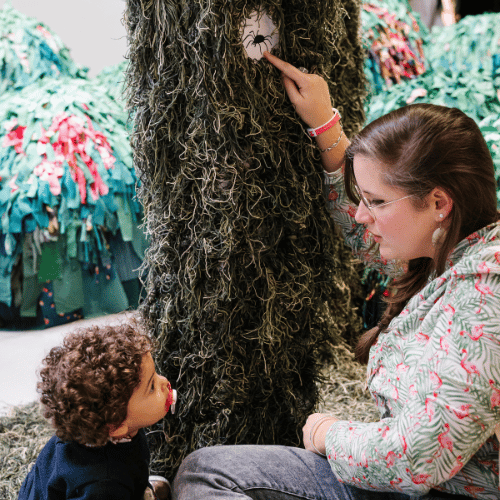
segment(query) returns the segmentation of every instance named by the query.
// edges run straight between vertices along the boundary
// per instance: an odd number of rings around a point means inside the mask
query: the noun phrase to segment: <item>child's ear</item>
[[[109,436],[112,438],[119,439],[127,435],[127,434],[129,430],[126,421],[124,422],[118,426],[112,425],[109,426]]]

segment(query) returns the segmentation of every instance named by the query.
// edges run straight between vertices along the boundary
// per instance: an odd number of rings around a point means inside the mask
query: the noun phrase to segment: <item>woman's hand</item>
[[[284,85],[289,98],[301,118],[309,127],[314,128],[321,126],[332,118],[333,114],[331,100],[327,82],[320,75],[303,73],[297,68],[266,51],[262,55],[278,69],[282,72],[282,76]]]
[[[303,440],[305,449],[320,454],[325,455],[326,452],[325,441],[326,434],[331,425],[339,420],[330,415],[321,413],[314,413],[309,416],[303,428]]]

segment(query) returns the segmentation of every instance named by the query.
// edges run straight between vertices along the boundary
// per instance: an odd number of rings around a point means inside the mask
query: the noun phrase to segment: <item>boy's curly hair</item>
[[[44,408],[44,416],[51,421],[59,438],[66,441],[70,440],[89,445],[104,446],[108,440],[111,425],[117,427],[126,419],[128,403],[134,390],[139,384],[143,356],[153,350],[153,341],[142,330],[136,320],[128,323],[115,326],[94,326],[76,331],[66,336],[62,345],[53,348],[43,361],[40,373],[41,381],[36,385]]]

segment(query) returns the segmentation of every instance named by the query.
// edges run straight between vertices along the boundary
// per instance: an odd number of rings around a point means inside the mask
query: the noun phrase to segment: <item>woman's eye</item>
[[[151,385],[150,392],[154,392],[155,386],[154,381]]]
[[[384,200],[376,199],[369,202],[371,206],[375,206],[384,204]]]

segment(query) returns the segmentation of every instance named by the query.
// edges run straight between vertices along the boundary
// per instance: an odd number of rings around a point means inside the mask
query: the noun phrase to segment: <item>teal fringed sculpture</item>
[[[70,57],[69,51],[57,35],[52,32],[46,25],[24,15],[12,8],[9,0],[0,11],[0,95],[7,90],[18,90],[47,77],[69,76],[75,78],[85,78],[87,73],[88,69],[77,65]]]

